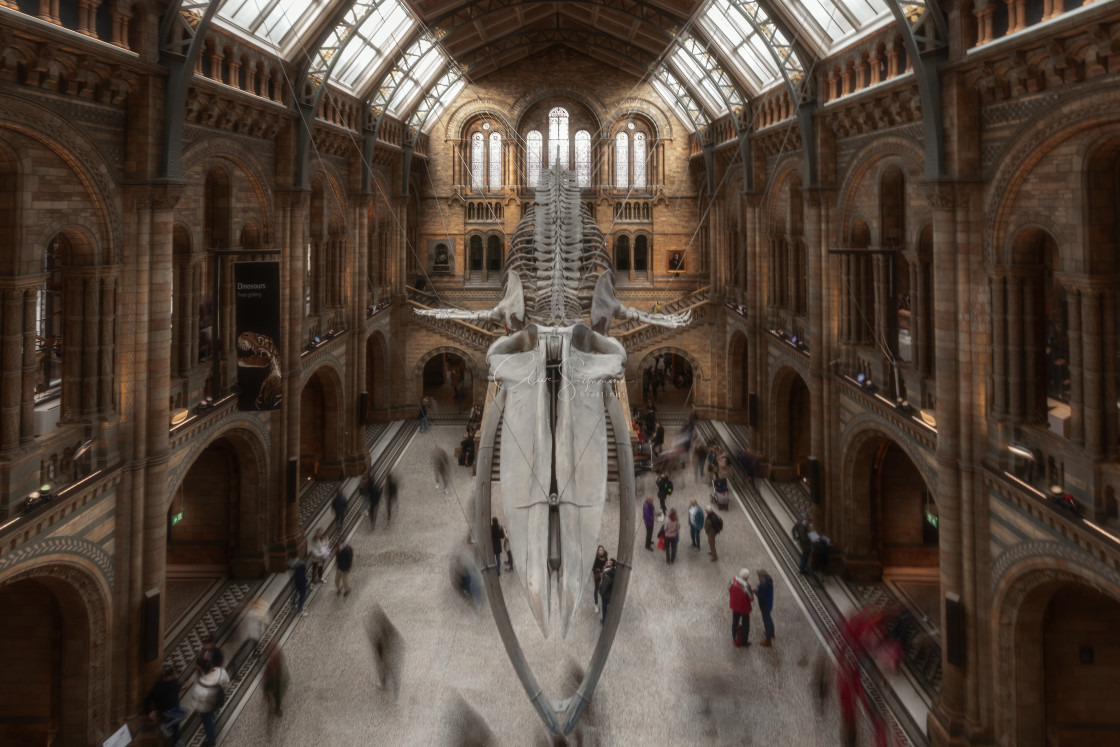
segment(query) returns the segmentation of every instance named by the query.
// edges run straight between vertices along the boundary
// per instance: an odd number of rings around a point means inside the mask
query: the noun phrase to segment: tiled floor
[[[259,687],[238,712],[224,715],[230,722],[223,745],[453,744],[465,722],[459,698],[473,708],[503,745],[543,744],[544,731],[506,656],[488,608],[476,613],[448,584],[448,559],[466,540],[472,480],[468,469],[453,467],[453,489],[447,496],[434,488],[429,465],[435,443],[451,452],[460,437],[460,426],[437,426],[417,436],[397,467],[403,489],[391,526],[380,520],[375,532],[360,522],[351,541],[357,553],[350,597],[336,596],[330,575],[284,643],[292,681],[281,718],[270,717]],[[644,551],[640,518],[635,561],[621,627],[582,728],[586,743],[618,745],[829,745],[838,742],[839,720],[834,699],[819,707],[810,692],[811,672],[822,645],[777,572],[774,616],[777,632],[774,648],[760,648],[761,618],[752,616],[752,647],[738,650],[731,645],[727,582],[738,568],[774,567],[768,552],[734,503],[719,539],[719,562],[710,562],[706,550],[691,550],[685,532],[676,565],[667,566],[663,554]],[[503,574],[502,582],[514,624],[546,694],[557,699],[570,695],[570,669],[586,664],[601,626],[591,608],[590,585],[567,638],[541,639],[513,574]],[[383,608],[405,640],[403,684],[397,701],[378,688],[366,626],[375,603]],[[672,501],[681,511],[693,495],[706,503],[707,489],[680,479]],[[617,501],[608,501],[602,535],[609,550],[617,545]]]

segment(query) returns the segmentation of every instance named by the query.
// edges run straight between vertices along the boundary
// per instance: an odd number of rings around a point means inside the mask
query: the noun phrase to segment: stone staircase
[[[657,339],[684,331],[643,323],[636,320],[631,320],[619,325],[613,326],[611,330],[612,335],[621,342],[628,352],[644,347]],[[682,313],[691,309],[693,325],[702,322],[707,318],[710,295],[710,287],[704,287],[686,294],[662,306],[662,313]]]

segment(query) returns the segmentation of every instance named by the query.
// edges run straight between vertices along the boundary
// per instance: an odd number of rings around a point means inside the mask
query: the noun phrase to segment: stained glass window
[[[628,135],[624,132],[619,132],[616,136],[616,176],[615,183],[617,189],[626,189],[629,184],[629,140]]]
[[[562,168],[569,168],[568,113],[563,107],[555,107],[549,113],[549,134],[548,147],[549,151],[548,162],[549,167],[558,163]]]
[[[575,168],[578,186],[582,188],[587,188],[591,186],[591,137],[589,132],[585,130],[580,130],[575,133]]]
[[[502,185],[502,138],[500,133],[492,132],[489,137],[489,186],[491,190],[499,190]]]
[[[483,188],[484,168],[484,160],[485,142],[482,134],[477,132],[472,135],[471,142],[471,186],[472,190],[480,190]]]
[[[646,187],[646,175],[647,171],[646,166],[646,135],[642,132],[635,132],[633,136],[633,185],[636,190],[644,190]]]
[[[542,134],[538,131],[534,130],[529,132],[526,138],[526,178],[527,184],[530,188],[534,188],[538,186],[542,163]]]

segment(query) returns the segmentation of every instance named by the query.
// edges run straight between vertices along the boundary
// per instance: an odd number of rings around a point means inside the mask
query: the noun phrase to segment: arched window
[[[629,236],[623,235],[616,236],[615,249],[615,266],[617,271],[627,273],[627,277],[631,268],[630,253],[630,241]]]
[[[615,181],[617,189],[627,189],[629,184],[629,139],[627,133],[623,132],[619,132],[616,136],[616,179]]]
[[[646,189],[646,135],[642,132],[635,132],[633,136],[633,185],[635,189],[642,190]]]
[[[491,190],[497,190],[501,189],[502,183],[502,137],[500,133],[492,132],[489,137],[489,186]]]
[[[578,187],[587,188],[591,186],[591,137],[589,132],[585,130],[580,130],[575,133],[575,167]]]
[[[486,261],[486,269],[487,273],[500,273],[502,265],[502,242],[500,237],[496,235],[492,235],[487,238]]]
[[[639,235],[635,238],[633,254],[633,259],[634,271],[638,273],[644,273],[648,272],[648,237],[644,235]]]
[[[49,243],[43,259],[44,280],[38,292],[36,307],[37,374],[35,387],[36,399],[42,399],[58,391],[61,381],[63,304],[62,260],[66,238],[60,235]]]
[[[475,132],[471,138],[471,186],[472,190],[482,190],[484,182],[485,145],[485,141],[481,132]]]
[[[483,269],[483,246],[482,237],[478,235],[472,235],[470,238],[469,261],[469,268],[471,272],[481,273]]]
[[[526,137],[526,173],[527,183],[530,188],[534,188],[538,186],[542,164],[543,138],[539,131],[534,130],[529,132]]]
[[[548,166],[559,164],[562,168],[569,168],[568,122],[569,118],[568,112],[563,107],[554,107],[549,113]]]

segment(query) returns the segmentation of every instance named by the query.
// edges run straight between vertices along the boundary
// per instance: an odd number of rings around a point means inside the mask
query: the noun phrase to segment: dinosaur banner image
[[[280,332],[280,269],[277,261],[239,262],[234,264],[236,327],[237,332],[236,347],[238,366],[238,407],[242,410],[268,410],[279,409],[282,398],[282,384],[278,343]]]

